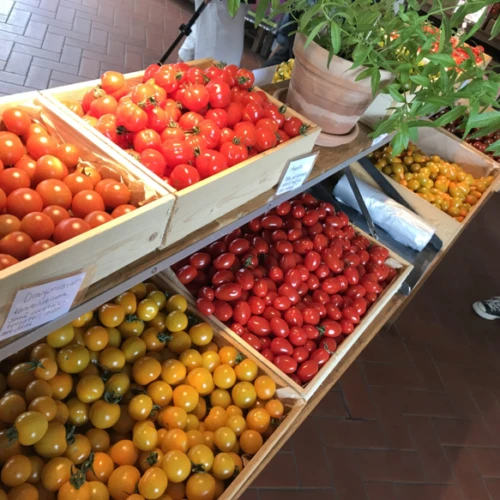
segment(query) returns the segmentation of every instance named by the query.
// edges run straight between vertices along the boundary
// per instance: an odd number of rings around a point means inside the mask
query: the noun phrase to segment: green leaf
[[[370,50],[370,46],[358,43],[355,48],[353,54],[353,64],[351,68],[352,69],[354,69],[362,65],[365,61],[367,57]]]
[[[489,39],[491,40],[495,38],[500,32],[500,15],[496,20],[492,28],[491,35]]]
[[[496,124],[500,129],[500,112],[496,111],[491,111],[489,112],[482,113],[474,116],[470,116],[468,123],[472,128],[476,128],[487,127],[495,125]]]
[[[240,0],[228,0],[228,11],[230,15],[230,16],[234,18],[240,6]]]
[[[270,3],[269,0],[258,0],[255,15],[255,27],[257,28],[265,17],[268,8]]]
[[[381,76],[380,71],[378,68],[374,67],[375,68],[370,68],[372,69],[371,82],[372,96],[375,97],[379,89]]]
[[[403,103],[406,101],[404,96],[397,91],[392,88],[393,87],[388,87],[389,94],[391,95],[391,96],[396,102]]]
[[[406,148],[409,142],[409,135],[407,130],[404,134],[403,130],[399,130],[391,141],[391,145],[393,149],[393,155],[397,156],[399,154]]]
[[[443,15],[442,18],[441,28],[441,32],[439,40],[439,52],[441,53],[445,47],[445,43],[449,43],[449,41],[451,34],[450,21],[447,15]]]
[[[339,25],[333,20],[330,23],[330,33],[332,48],[334,54],[338,54],[340,50],[341,46],[341,34]]]
[[[466,106],[457,106],[446,113],[440,117],[436,120],[434,122],[438,127],[442,127],[458,119],[464,115],[467,108]]]
[[[327,21],[323,21],[316,25],[312,30],[308,37],[304,46],[306,49],[314,39],[324,27],[328,24]]]
[[[456,64],[453,58],[449,55],[445,54],[436,53],[434,54],[429,54],[427,57],[430,61],[441,66],[446,68],[450,67],[454,67],[457,65]]]
[[[485,10],[479,19],[472,27],[469,31],[465,33],[463,37],[461,37],[460,41],[463,42],[473,37],[476,32],[480,29],[484,22],[487,13],[486,10]]]
[[[497,140],[497,141],[490,145],[486,150],[486,151],[495,153],[496,155],[500,155],[500,140]]]
[[[428,86],[429,84],[429,78],[422,75],[410,75],[410,80],[418,85],[424,86]]]
[[[299,20],[299,25],[301,30],[303,31],[315,15],[319,13],[322,7],[322,4],[320,0],[316,4],[306,10],[302,15]]]

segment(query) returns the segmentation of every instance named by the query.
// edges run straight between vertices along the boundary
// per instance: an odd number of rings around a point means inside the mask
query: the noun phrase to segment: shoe
[[[484,319],[491,320],[500,319],[500,297],[493,297],[490,299],[473,303],[472,307],[476,314]]]

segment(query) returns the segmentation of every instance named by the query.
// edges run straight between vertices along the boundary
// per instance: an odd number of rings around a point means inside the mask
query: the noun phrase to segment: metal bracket
[[[367,223],[369,231],[372,237],[378,240],[378,237],[376,233],[375,226],[360,192],[354,176],[349,165],[344,170],[351,188],[355,196],[356,200]]]

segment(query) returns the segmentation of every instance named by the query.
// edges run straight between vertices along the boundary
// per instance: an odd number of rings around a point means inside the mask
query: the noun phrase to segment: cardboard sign
[[[285,172],[279,184],[276,194],[278,196],[300,187],[308,177],[316,161],[319,152],[314,152],[291,160],[288,162],[288,166],[285,168]]]
[[[4,339],[37,327],[53,320],[69,311],[82,284],[87,273],[83,272],[66,278],[19,290],[16,295],[5,322],[0,331],[0,339]]]

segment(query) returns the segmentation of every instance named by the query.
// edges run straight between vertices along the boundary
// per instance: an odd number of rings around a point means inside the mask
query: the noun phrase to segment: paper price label
[[[376,146],[377,145],[385,139],[388,135],[387,133],[383,134],[382,134],[374,139],[373,138],[372,145],[372,146]]]
[[[43,324],[53,320],[69,311],[82,284],[86,275],[86,271],[66,278],[19,290],[16,295],[5,322],[0,331],[0,339],[4,339],[37,327]]]
[[[289,161],[284,174],[279,184],[276,194],[278,196],[301,186],[309,175],[314,165],[319,152],[314,152],[316,153],[307,154]]]

